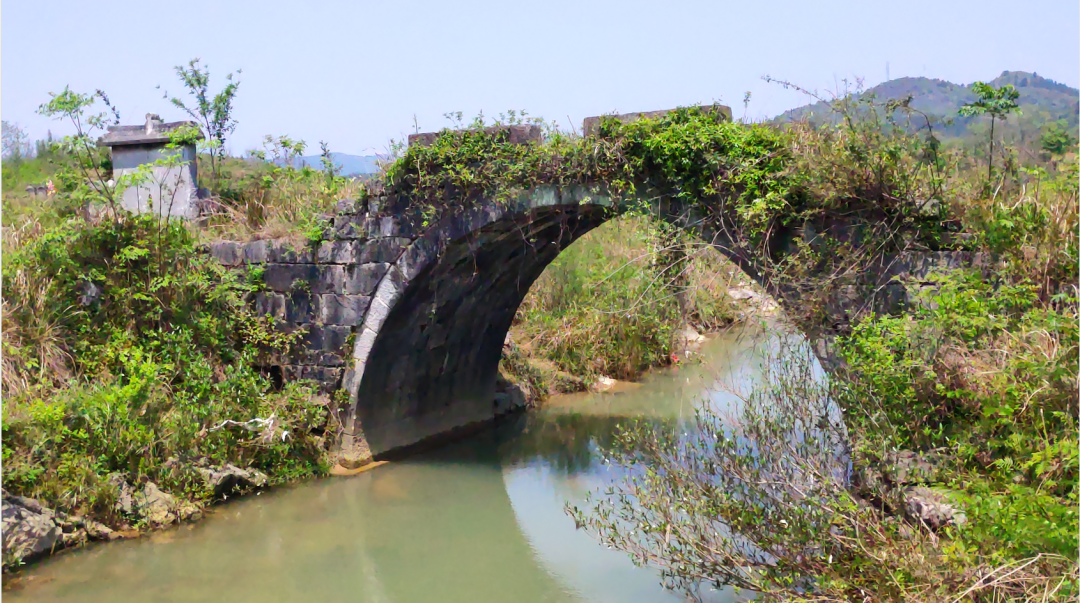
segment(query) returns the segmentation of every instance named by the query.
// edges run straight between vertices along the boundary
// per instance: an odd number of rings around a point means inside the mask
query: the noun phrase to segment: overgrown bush
[[[185,224],[159,221],[154,215],[122,215],[92,223],[74,219],[6,248],[3,270],[3,431],[4,489],[35,498],[69,512],[108,514],[108,499],[116,494],[105,478],[114,471],[132,482],[154,481],[178,494],[198,499],[207,495],[194,480],[167,467],[167,459],[204,457],[214,464],[227,462],[264,469],[277,482],[325,472],[323,431],[329,418],[327,410],[310,389],[300,383],[277,393],[257,369],[271,354],[283,351],[296,335],[284,336],[246,306],[244,298],[251,289],[242,275],[230,273],[197,248]],[[229,422],[250,424],[260,418],[258,432],[250,433]]]
[[[306,148],[305,142],[283,136],[277,137],[266,136],[262,149],[252,152],[248,158],[219,157],[220,178],[216,180],[211,207],[213,214],[207,222],[208,232],[215,237],[288,237],[317,239],[322,237],[325,217],[334,214],[338,199],[358,196],[362,183],[337,174],[328,149],[323,145],[322,171],[299,163]]]
[[[1077,184],[1075,159],[1024,167],[1012,164],[990,172],[958,145],[946,148],[935,139],[929,119],[921,129],[896,124],[907,108],[902,102],[875,107],[873,98],[836,103],[839,118],[821,127],[801,122],[784,126],[790,151],[787,204],[768,209],[766,224],[815,226],[837,215],[858,215],[869,225],[848,240],[798,244],[776,264],[775,281],[798,291],[802,306],[789,316],[798,324],[812,324],[815,313],[826,317],[829,298],[888,251],[964,250],[975,255],[976,268],[934,275],[927,281],[906,283],[913,296],[895,316],[859,315],[838,343],[844,365],[822,389],[804,372],[786,372],[789,356],[733,418],[706,413],[693,429],[670,433],[632,427],[611,451],[612,460],[631,469],[631,479],[615,485],[592,511],[571,510],[578,522],[611,546],[627,551],[640,563],[658,566],[669,585],[693,593],[707,585],[731,585],[754,590],[769,600],[814,601],[1069,601],[1078,595],[1078,405]],[[837,440],[850,444],[855,471],[887,470],[890,457],[901,452],[927,453],[942,460],[929,484],[967,519],[936,530],[909,518],[888,485],[873,485],[867,499],[857,499],[845,480],[825,468],[847,463],[835,453]],[[846,436],[829,440],[830,414],[815,402],[828,398],[842,407]]]

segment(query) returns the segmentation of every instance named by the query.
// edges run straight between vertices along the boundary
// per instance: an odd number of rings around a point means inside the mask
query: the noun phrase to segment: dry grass
[[[71,375],[71,357],[61,325],[65,312],[57,313],[50,302],[54,294],[52,281],[22,270],[6,275],[5,294],[0,301],[0,324],[3,352],[0,366],[4,395],[19,394],[33,383],[42,381],[61,382]],[[28,241],[41,236],[45,229],[38,219],[39,214],[29,210],[29,205],[39,201],[26,195],[6,195],[4,209],[15,209],[18,221],[13,224],[5,221],[2,227],[2,250],[4,255],[10,255],[23,247]],[[78,311],[72,307],[66,311]]]

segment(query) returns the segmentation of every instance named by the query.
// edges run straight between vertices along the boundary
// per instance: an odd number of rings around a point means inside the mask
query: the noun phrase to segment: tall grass
[[[212,238],[283,238],[309,235],[313,238],[322,232],[323,220],[334,213],[338,199],[358,197],[362,185],[360,181],[336,175],[325,166],[321,172],[308,166],[296,167],[304,146],[285,138],[274,139],[267,137],[263,150],[248,159],[222,157],[219,166],[221,177],[213,183],[213,198],[209,205],[212,214],[202,235]]]
[[[531,289],[519,309],[513,330],[522,346],[535,356],[553,361],[560,370],[582,377],[601,375],[622,379],[637,379],[647,368],[670,364],[680,329],[686,325],[709,331],[733,321],[736,313],[726,289],[742,277],[714,250],[664,233],[666,227],[642,218],[626,218],[608,222],[579,239],[552,262]],[[688,260],[671,263],[671,246],[686,254]],[[680,295],[689,302],[680,308]]]

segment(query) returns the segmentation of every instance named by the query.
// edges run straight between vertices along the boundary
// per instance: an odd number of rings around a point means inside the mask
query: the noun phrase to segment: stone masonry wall
[[[261,268],[264,290],[254,294],[253,303],[257,313],[273,316],[282,330],[291,331],[304,327],[307,331],[299,348],[291,357],[281,359],[282,376],[285,380],[310,379],[319,383],[323,391],[329,393],[339,388],[350,357],[350,343],[356,327],[362,324],[376,288],[392,264],[412,241],[410,228],[397,218],[377,216],[377,209],[386,198],[374,197],[368,205],[349,199],[338,202],[338,214],[330,218],[325,240],[316,245],[303,241],[271,239],[246,242],[221,241],[210,244],[210,254],[225,266]]]

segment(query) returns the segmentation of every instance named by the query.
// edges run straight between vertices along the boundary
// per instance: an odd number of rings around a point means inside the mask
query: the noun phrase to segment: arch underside
[[[576,204],[547,206],[497,219],[460,238],[445,243],[441,253],[408,279],[382,324],[367,356],[355,397],[354,424],[366,439],[370,453],[376,456],[476,422],[488,421],[495,417],[495,387],[504,341],[518,308],[534,281],[560,252],[575,240],[612,217],[608,207]]]

